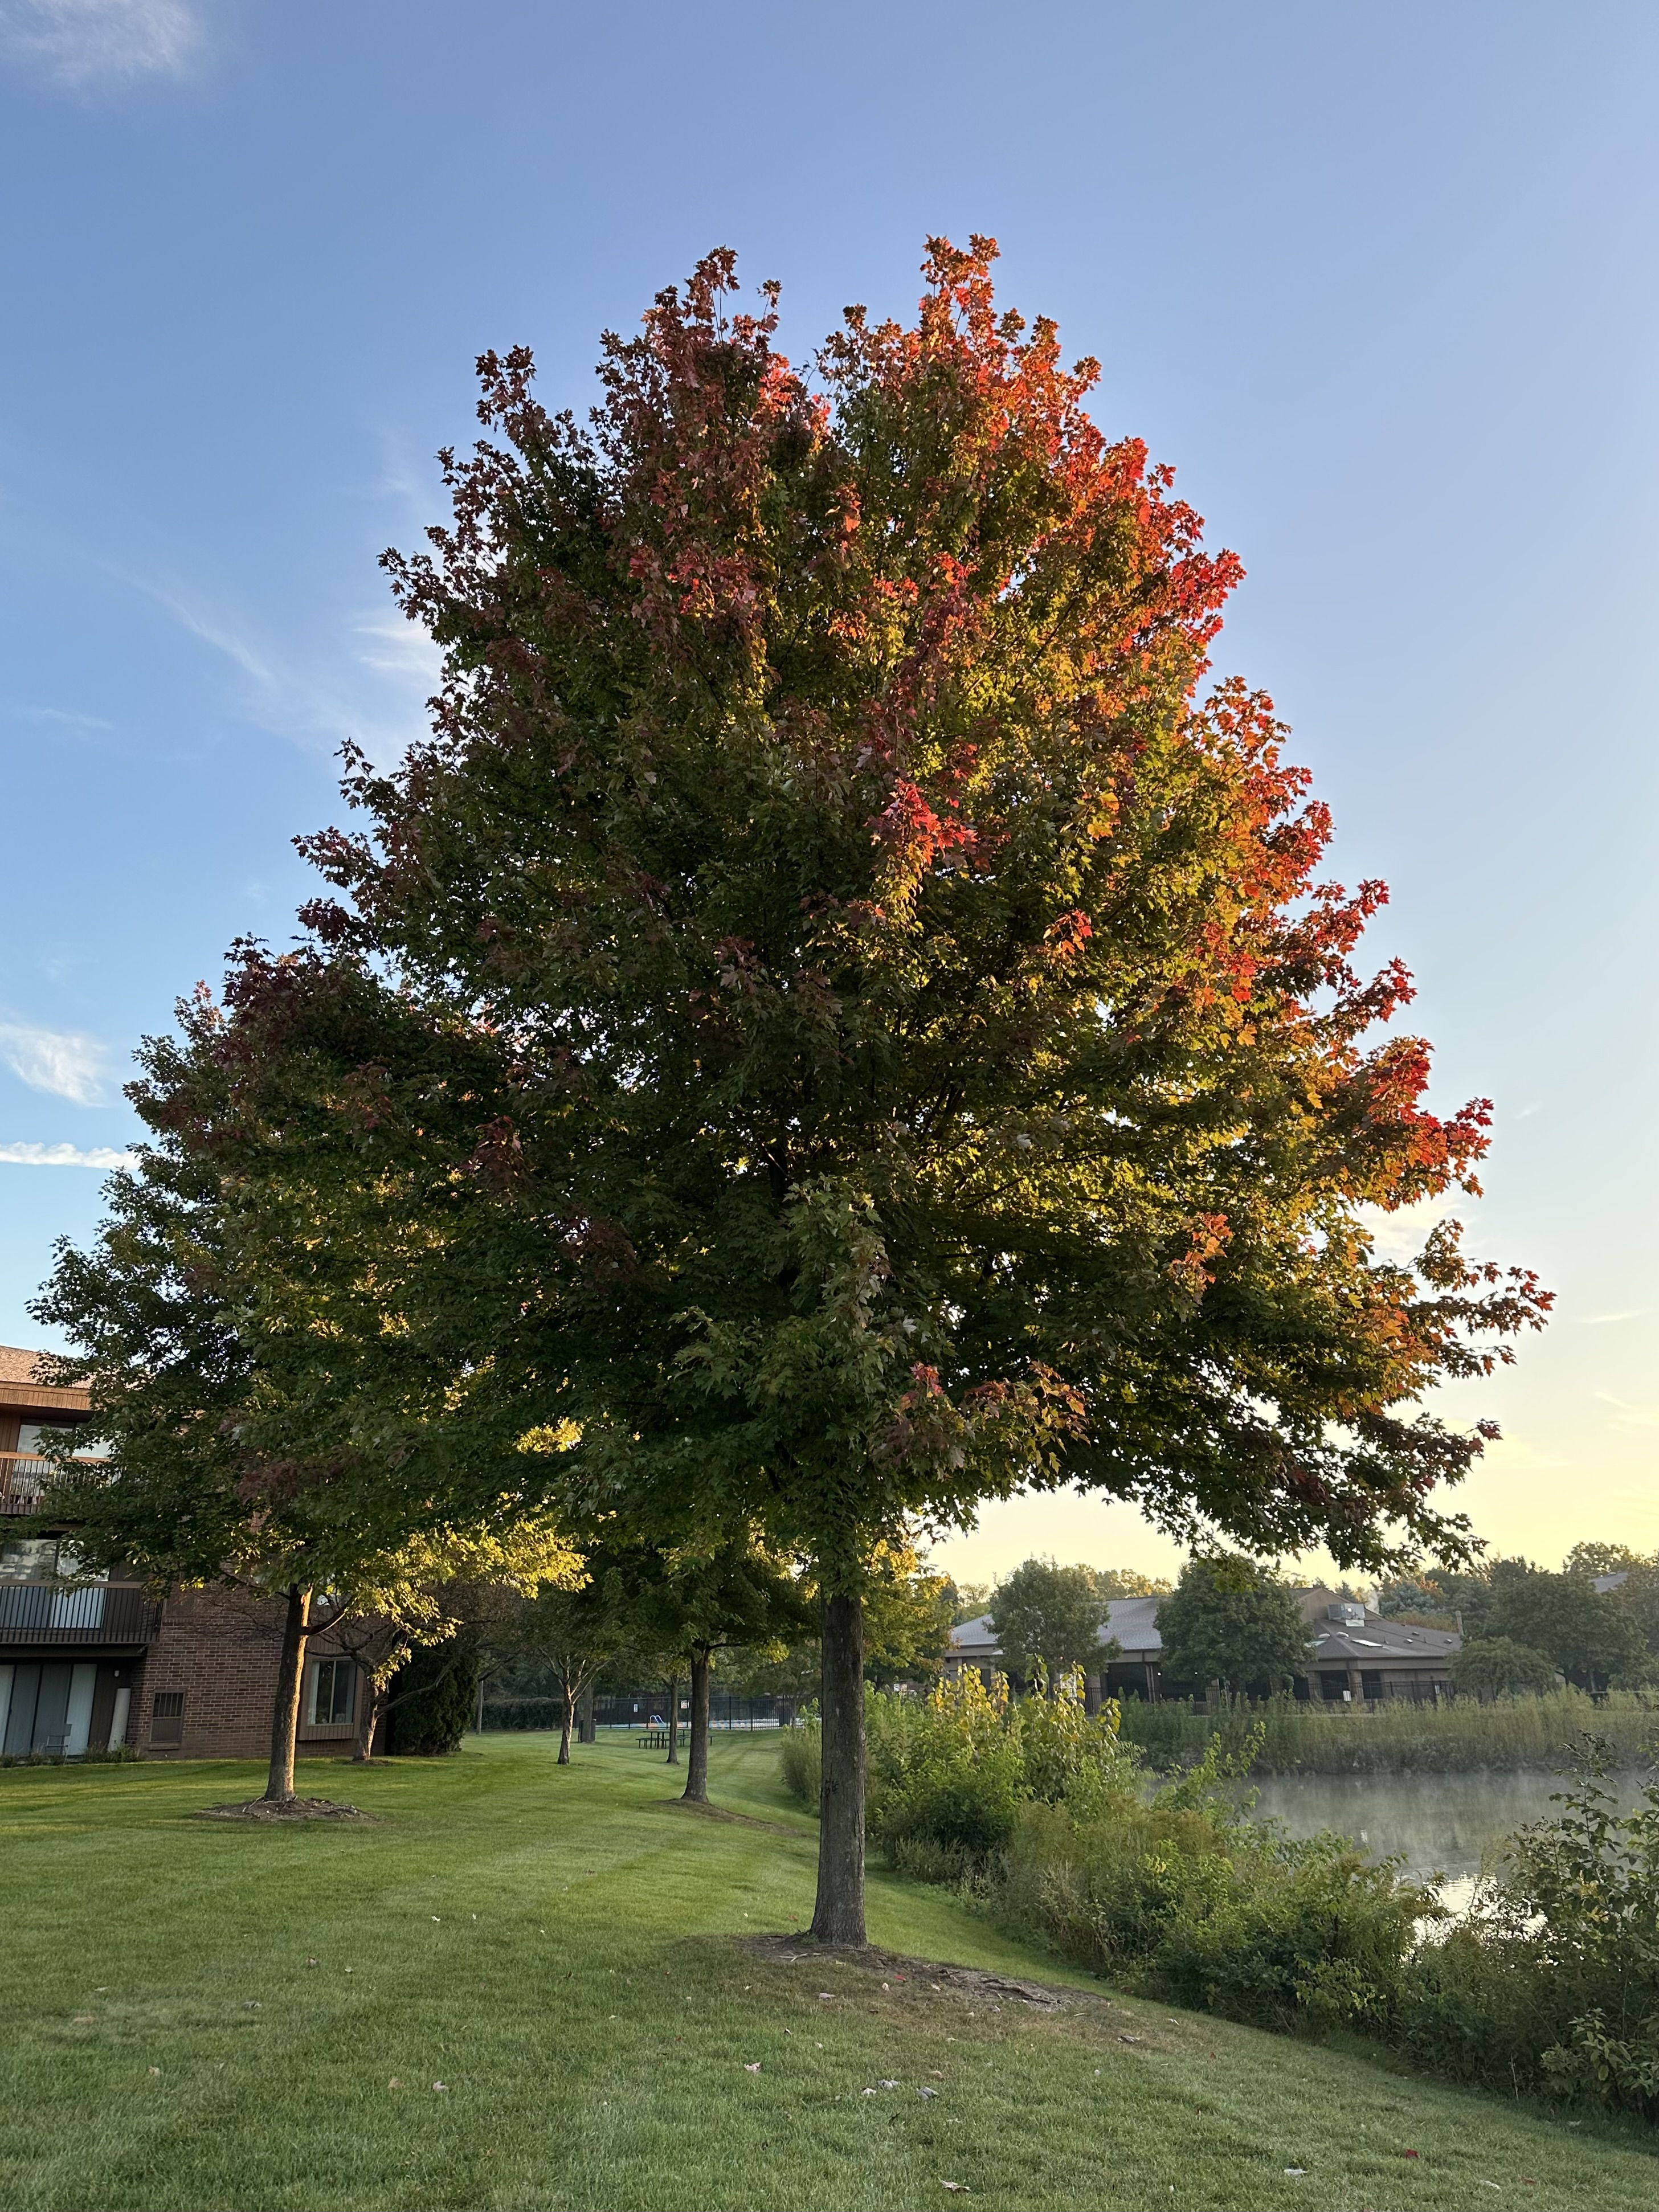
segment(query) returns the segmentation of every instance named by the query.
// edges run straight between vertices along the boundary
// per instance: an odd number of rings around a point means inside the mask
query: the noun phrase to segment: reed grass
[[[1502,1770],[1557,1770],[1565,1764],[1573,1744],[1589,1732],[1607,1741],[1618,1761],[1635,1765],[1659,1740],[1659,1705],[1640,1692],[1613,1692],[1599,1702],[1573,1688],[1485,1703],[1466,1696],[1437,1706],[1398,1702],[1371,1708],[1313,1705],[1281,1697],[1255,1703],[1237,1699],[1212,1712],[1184,1700],[1122,1703],[1121,1731],[1159,1770],[1172,1771],[1197,1763],[1213,1736],[1220,1735],[1225,1751],[1242,1750],[1257,1726],[1264,1738],[1252,1771],[1265,1774],[1440,1773]]]

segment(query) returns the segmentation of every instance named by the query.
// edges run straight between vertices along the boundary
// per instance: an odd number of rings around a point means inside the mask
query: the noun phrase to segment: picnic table
[[[665,1728],[644,1730],[637,1738],[637,1747],[665,1750],[669,1747],[669,1731]]]

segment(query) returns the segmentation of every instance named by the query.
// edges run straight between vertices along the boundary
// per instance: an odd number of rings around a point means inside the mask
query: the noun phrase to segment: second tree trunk
[[[821,1826],[817,1900],[811,1932],[820,1942],[859,1947],[865,1946],[865,1736],[862,1607],[858,1595],[836,1595],[822,1601]]]
[[[708,1647],[693,1646],[690,1654],[691,1704],[688,1753],[688,1776],[684,1798],[696,1802],[707,1802],[709,1723],[711,1656]]]

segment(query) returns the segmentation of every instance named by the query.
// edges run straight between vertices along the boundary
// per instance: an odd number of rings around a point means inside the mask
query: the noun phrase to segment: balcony
[[[159,1630],[160,1606],[136,1587],[102,1583],[69,1588],[58,1583],[0,1582],[0,1647],[137,1646],[151,1642]]]
[[[38,1510],[40,1496],[54,1472],[54,1462],[40,1456],[13,1451],[0,1451],[0,1515],[30,1515]],[[100,1462],[77,1455],[76,1464],[97,1464]]]

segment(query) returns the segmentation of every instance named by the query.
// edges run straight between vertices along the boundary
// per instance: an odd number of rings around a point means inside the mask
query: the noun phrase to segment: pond
[[[1279,1820],[1298,1837],[1328,1827],[1352,1838],[1376,1858],[1400,1853],[1413,1877],[1445,1876],[1442,1895],[1455,1911],[1466,1908],[1482,1864],[1519,1826],[1552,1815],[1551,1796],[1566,1786],[1562,1778],[1548,1772],[1486,1771],[1459,1775],[1267,1776],[1259,1779],[1258,1816]],[[1609,1784],[1626,1808],[1635,1804],[1643,1775],[1630,1773],[1615,1778]]]

